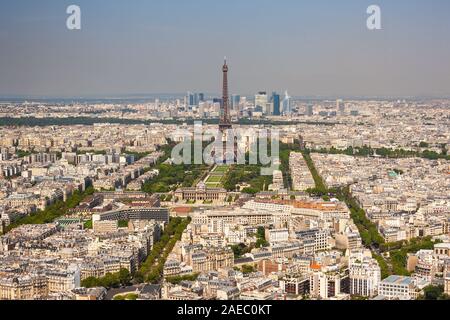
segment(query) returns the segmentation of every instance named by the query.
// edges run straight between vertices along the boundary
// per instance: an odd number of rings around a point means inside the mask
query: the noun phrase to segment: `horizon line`
[[[177,98],[186,96],[187,92],[196,93],[202,93],[209,98],[220,98],[221,94],[217,93],[204,92],[200,91],[187,91],[184,93],[177,92],[169,93],[147,93],[125,94],[104,94],[70,95],[38,95],[18,94],[4,95],[0,94],[0,99],[4,101],[9,100],[93,100],[126,100],[149,99],[157,99],[159,96],[163,98]],[[428,94],[406,95],[340,95],[336,94],[326,95],[304,95],[290,94],[291,98],[299,100],[322,100],[337,99],[358,100],[365,99],[369,100],[373,99],[378,100],[382,99],[386,100],[411,99],[450,99],[450,94],[446,95]],[[239,95],[243,97],[253,97],[257,93],[251,94],[247,94],[231,93],[230,95]]]

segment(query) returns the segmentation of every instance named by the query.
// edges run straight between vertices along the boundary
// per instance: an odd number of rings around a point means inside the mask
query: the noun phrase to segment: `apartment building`
[[[410,300],[415,299],[422,293],[420,288],[412,277],[408,277],[395,275],[392,275],[385,279],[380,282],[378,290],[378,294],[387,298],[391,300]],[[422,283],[422,287],[426,285]]]
[[[309,276],[310,286],[310,293],[311,297],[319,299],[328,299],[339,296],[340,294],[345,293],[347,285],[348,279],[348,274],[343,273],[339,272],[329,272],[315,271]]]
[[[285,228],[281,229],[266,229],[265,232],[265,239],[270,243],[281,242],[285,242],[289,240],[289,230]]]
[[[353,295],[365,297],[371,297],[376,295],[378,288],[378,286],[381,281],[381,271],[379,266],[375,259],[367,258],[363,260],[357,260],[351,263],[349,267],[350,290],[350,294]]]

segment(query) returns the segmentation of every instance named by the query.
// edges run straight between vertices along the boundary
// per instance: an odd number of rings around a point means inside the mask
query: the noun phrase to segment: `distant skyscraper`
[[[343,101],[344,100],[339,99],[337,100],[336,101],[336,105],[337,113],[338,111],[340,115],[345,115],[345,105]]]
[[[288,115],[292,113],[291,101],[291,97],[289,96],[287,91],[285,91],[285,96],[283,100],[283,114]]]
[[[204,101],[204,94],[202,93],[194,93],[188,92],[187,97],[187,101],[189,104],[189,106],[198,106],[200,101],[201,102]]]
[[[246,108],[247,104],[247,98],[245,97],[241,97],[240,102],[239,100],[239,105],[238,112],[239,110],[239,115],[242,115],[245,108]]]
[[[196,93],[194,93],[194,101],[193,105],[196,106],[198,105],[198,99],[199,101],[198,97],[198,94]]]
[[[190,106],[194,106],[195,104],[195,99],[194,94],[193,94],[190,92],[188,92],[187,98],[189,105]]]
[[[280,104],[280,95],[275,92],[273,92],[272,97],[273,111],[273,115],[275,116],[279,116],[281,115]]]
[[[311,104],[307,105],[306,110],[306,115],[309,116],[313,116],[314,112],[313,110],[313,106],[314,105]]]
[[[263,113],[267,114],[268,112],[267,108],[268,100],[267,93],[262,91],[255,95],[255,109],[258,110],[262,110]]]
[[[223,102],[224,101],[220,98],[213,98],[213,103],[219,103],[222,107]]]
[[[205,112],[204,113],[206,103],[204,102],[200,102],[199,105],[199,116],[202,117],[204,116]]]
[[[237,111],[239,108],[240,101],[241,97],[240,95],[232,95],[231,98],[231,106],[232,110]]]

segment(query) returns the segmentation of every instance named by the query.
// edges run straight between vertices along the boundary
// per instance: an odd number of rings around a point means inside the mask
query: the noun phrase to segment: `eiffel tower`
[[[224,164],[231,161],[235,164],[237,161],[237,154],[238,150],[237,145],[237,137],[232,133],[230,138],[228,135],[234,131],[232,131],[233,127],[231,121],[229,105],[228,80],[228,70],[229,70],[226,59],[224,59],[224,64],[222,69],[223,73],[223,79],[222,102],[220,116],[219,126],[219,130],[221,134],[222,142],[222,161]],[[234,138],[234,150],[227,150],[227,144],[228,140]]]

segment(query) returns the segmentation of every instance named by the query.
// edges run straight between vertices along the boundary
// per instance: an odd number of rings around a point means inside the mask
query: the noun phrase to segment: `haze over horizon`
[[[408,0],[386,1],[347,0],[343,1],[254,0],[240,1],[174,0],[136,1],[98,0],[42,1],[17,0],[3,3],[0,12],[0,96],[79,97],[109,97],[164,93],[180,93],[188,91],[220,92],[223,55],[227,56],[230,68],[230,93],[251,94],[260,91],[288,91],[292,96],[321,97],[353,96],[357,97],[450,96],[450,2],[445,0]],[[66,8],[71,4],[80,5],[82,14],[82,30],[70,32],[66,27]],[[382,30],[370,31],[366,28],[366,8],[372,4],[380,5],[382,12]]]

